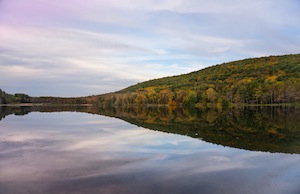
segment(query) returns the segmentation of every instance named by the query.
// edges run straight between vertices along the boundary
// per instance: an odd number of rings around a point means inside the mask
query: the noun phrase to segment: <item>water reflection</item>
[[[122,108],[111,108],[107,109],[94,107],[66,107],[53,107],[2,107],[0,114],[0,119],[10,114],[21,115],[27,114],[32,111],[37,112],[59,112],[66,111],[83,112],[113,117],[121,119],[132,124],[156,131],[161,131],[169,133],[179,134],[201,139],[207,142],[238,148],[249,150],[286,153],[300,153],[300,110],[296,108],[286,107],[249,107],[246,109],[237,109],[218,110],[212,109],[208,110],[190,109],[179,109],[171,110],[165,107],[152,107],[144,108],[140,107]]]
[[[237,194],[242,193],[284,193],[291,194],[300,192],[298,184],[300,180],[300,155],[254,152],[211,144],[194,138],[145,129],[114,118],[75,112],[56,112],[48,113],[32,112],[25,116],[8,116],[0,122],[0,193],[39,193],[52,194],[87,193],[91,194],[102,193],[139,193],[208,193],[212,194],[223,193]],[[199,122],[208,116],[198,117],[202,112],[191,113],[197,116],[186,119],[178,115],[190,114],[185,111],[170,113],[164,109],[157,113],[150,111],[136,112],[135,116],[124,116],[130,113],[118,110],[95,110],[90,107],[83,111],[110,115],[109,111],[113,111],[114,115],[142,125],[159,124],[160,128],[156,128],[162,131],[168,126],[170,130],[177,130],[186,124],[197,127]],[[33,108],[18,110],[19,115],[27,112],[39,110]],[[210,118],[207,124],[217,122],[219,117],[215,117],[213,122]],[[154,116],[145,118],[142,113]],[[191,129],[181,129],[190,133]],[[67,111],[76,111],[74,107]],[[47,111],[44,106],[41,111]],[[178,124],[178,129],[172,128]],[[165,118],[172,117],[173,121]]]

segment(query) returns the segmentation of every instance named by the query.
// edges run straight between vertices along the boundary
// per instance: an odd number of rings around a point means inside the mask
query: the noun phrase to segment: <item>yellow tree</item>
[[[206,96],[209,102],[215,102],[216,98],[217,100],[218,94],[213,88],[208,88],[205,93],[206,93]]]

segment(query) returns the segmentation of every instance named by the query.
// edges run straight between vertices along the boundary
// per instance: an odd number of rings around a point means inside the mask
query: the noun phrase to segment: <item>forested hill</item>
[[[175,107],[178,106],[195,106],[199,107],[206,106],[222,106],[230,104],[254,104],[258,105],[267,104],[278,104],[295,103],[300,104],[300,54],[295,55],[273,56],[267,57],[248,59],[217,65],[187,74],[176,76],[152,80],[137,84],[117,92],[101,95],[77,98],[38,97],[30,97],[25,94],[19,94],[11,95],[0,90],[0,104],[21,103],[27,103],[68,104],[94,104],[100,106],[120,106],[124,107],[138,105],[166,105]]]
[[[220,104],[225,105],[229,103],[248,104],[263,104],[286,103],[300,103],[300,54],[293,55],[275,56],[248,59],[216,65],[202,70],[182,75],[152,80],[137,84],[115,93],[107,94],[99,96],[99,105],[106,105],[124,106],[132,104],[167,104],[172,106],[191,105],[195,105],[200,106],[210,104]]]

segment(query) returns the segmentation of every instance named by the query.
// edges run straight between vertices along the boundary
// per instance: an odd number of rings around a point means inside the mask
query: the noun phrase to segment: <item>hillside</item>
[[[296,103],[300,103],[300,54],[295,55],[274,56],[241,60],[217,65],[187,74],[176,76],[152,80],[137,84],[117,92],[99,96],[98,104],[101,106],[125,106],[135,104],[155,104],[175,106],[203,106],[209,104],[213,104],[226,105],[230,103],[243,104],[265,104]]]
[[[117,92],[106,94],[86,97],[72,98],[44,97],[30,97],[25,94],[21,94],[9,95],[0,89],[0,104],[21,103],[31,103],[64,104],[93,104],[102,107],[121,106],[119,107],[140,106],[167,105],[171,107],[194,106],[199,107],[226,106],[230,104],[249,105],[300,103],[300,54],[294,55],[274,56],[249,59],[220,64],[187,74],[152,80],[137,84]]]

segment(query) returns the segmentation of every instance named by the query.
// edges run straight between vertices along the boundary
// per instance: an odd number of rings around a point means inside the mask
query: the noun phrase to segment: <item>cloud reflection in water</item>
[[[289,154],[276,154],[248,151],[215,145],[185,136],[164,133],[137,127],[117,119],[96,115],[91,115],[83,113],[31,113],[23,117],[9,116],[0,122],[0,191],[5,194],[16,193],[116,193],[243,193],[299,193],[300,189],[298,185],[300,178],[300,156]]]

